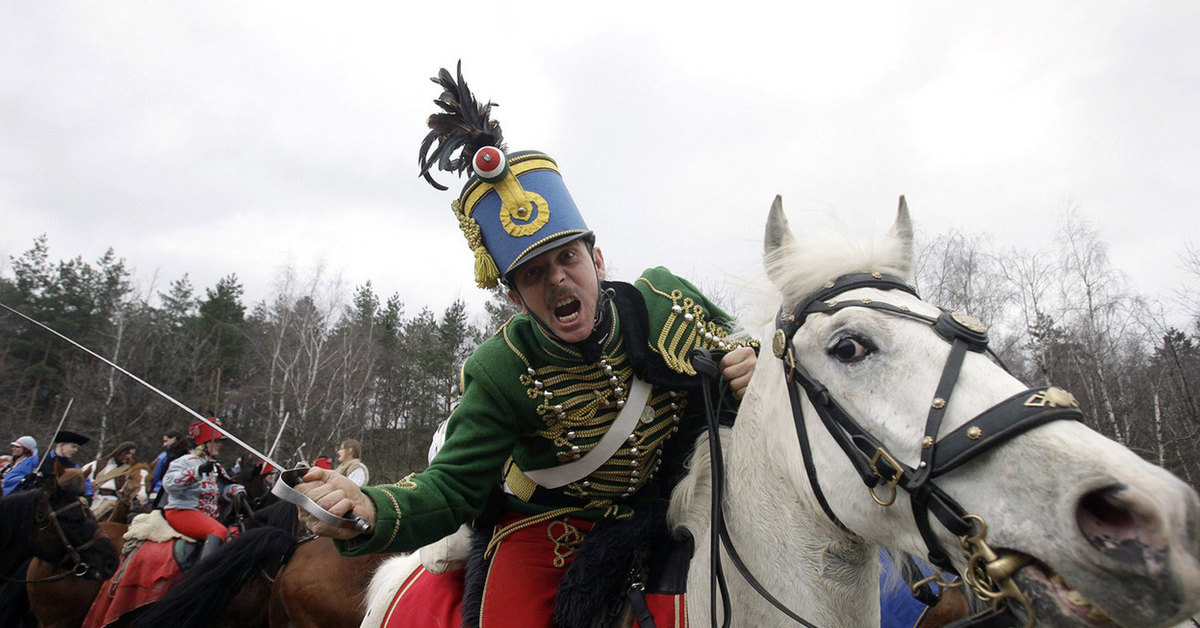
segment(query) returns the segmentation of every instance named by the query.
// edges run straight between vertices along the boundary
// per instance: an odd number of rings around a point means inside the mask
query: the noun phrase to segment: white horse
[[[882,484],[869,493],[857,468],[816,414],[814,405],[802,390],[798,395],[816,474],[816,491],[804,468],[783,361],[764,348],[734,428],[725,436],[725,522],[736,549],[761,584],[792,611],[820,627],[874,628],[880,625],[877,550],[880,545],[920,556],[939,545],[959,572],[976,575],[982,590],[1001,590],[1013,597],[1004,601],[1038,626],[1168,626],[1184,621],[1200,608],[1200,498],[1183,482],[1074,420],[1052,420],[1012,437],[932,480],[968,518],[974,561],[941,519],[930,516],[929,541],[920,532],[909,495],[902,489],[888,507],[893,483],[903,489],[922,469],[934,441],[980,429],[973,419],[1027,388],[978,351],[967,351],[950,394],[935,400],[952,345],[928,322],[943,312],[896,286],[854,287],[817,300],[810,315],[785,319],[830,281],[856,272],[908,278],[912,271],[912,228],[903,199],[896,222],[882,241],[866,243],[861,233],[833,246],[804,247],[794,240],[777,197],[766,227],[766,269],[780,296],[785,333],[777,355],[792,350],[798,364],[785,370],[805,373],[828,388],[829,395],[898,463],[877,462]],[[689,474],[673,493],[670,520],[676,528],[689,531],[697,543],[689,577],[687,612],[692,626],[709,625],[710,462],[706,439],[699,441]],[[761,598],[728,561],[723,559],[735,626],[791,625],[792,621]],[[372,582],[365,625],[377,625],[400,582],[417,564],[416,555],[386,562]],[[1041,390],[1024,405],[1066,407],[1074,402],[1068,394]],[[932,438],[926,438],[932,406],[943,417]],[[775,324],[762,331],[764,340],[777,335]],[[960,444],[989,437],[967,434]]]

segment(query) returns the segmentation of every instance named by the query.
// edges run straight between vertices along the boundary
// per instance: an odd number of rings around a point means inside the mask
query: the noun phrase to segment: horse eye
[[[826,353],[845,363],[851,363],[860,361],[866,357],[872,350],[862,342],[854,338],[848,337],[841,339],[832,347]]]

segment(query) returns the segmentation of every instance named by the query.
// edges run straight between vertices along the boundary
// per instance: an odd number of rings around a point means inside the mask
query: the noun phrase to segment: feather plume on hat
[[[435,167],[440,170],[460,175],[471,166],[472,159],[478,149],[485,146],[492,146],[504,152],[503,135],[499,123],[489,117],[492,107],[497,105],[490,101],[480,106],[461,75],[461,59],[457,65],[457,82],[444,67],[430,80],[442,86],[444,91],[434,102],[443,111],[431,115],[426,122],[431,130],[420,145],[419,154],[420,175],[433,186],[441,191],[449,189],[434,180],[430,170]]]

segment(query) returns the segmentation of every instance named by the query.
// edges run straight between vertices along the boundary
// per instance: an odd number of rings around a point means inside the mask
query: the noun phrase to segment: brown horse
[[[271,510],[276,516],[266,527],[247,531],[227,544],[212,558],[196,565],[161,599],[139,619],[140,625],[217,626],[256,628],[294,626],[298,628],[340,627],[359,623],[363,617],[363,599],[370,576],[386,555],[347,558],[340,556],[329,539],[308,537],[296,539],[300,531],[294,505],[281,502],[260,512]],[[195,603],[198,599],[206,600],[202,606]]]
[[[122,476],[115,503],[107,512],[97,513],[97,521],[109,521],[121,523],[127,523],[131,515],[144,513],[149,511],[151,505],[149,497],[152,481],[153,465],[145,463],[138,463],[130,466]]]
[[[328,538],[318,538],[298,545],[276,576],[271,595],[270,628],[293,626],[297,628],[331,628],[361,623],[365,613],[364,596],[375,568],[390,555],[376,554],[351,558],[341,556]]]

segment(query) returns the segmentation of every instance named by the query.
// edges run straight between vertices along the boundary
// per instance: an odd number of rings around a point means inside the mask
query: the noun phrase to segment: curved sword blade
[[[191,415],[205,423],[224,436],[261,460],[279,469],[285,468],[256,449],[235,436],[228,431],[171,396],[120,366],[54,329],[1,302],[0,307],[49,332],[125,375]]]

